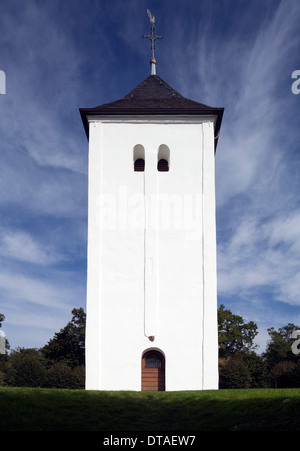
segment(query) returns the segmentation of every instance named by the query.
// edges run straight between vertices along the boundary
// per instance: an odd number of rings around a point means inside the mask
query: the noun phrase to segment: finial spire
[[[156,61],[154,53],[155,47],[155,41],[158,39],[162,39],[163,37],[164,36],[159,36],[155,34],[155,18],[147,8],[147,14],[150,20],[151,27],[150,32],[148,35],[142,35],[143,38],[147,38],[151,41],[151,45],[152,57],[150,61],[151,73],[151,75],[156,75]]]

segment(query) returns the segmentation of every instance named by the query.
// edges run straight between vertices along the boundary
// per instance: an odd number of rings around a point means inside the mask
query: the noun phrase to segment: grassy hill
[[[95,391],[0,387],[0,431],[152,431],[274,431],[295,431],[300,429],[300,389],[273,389],[164,392],[109,392]]]

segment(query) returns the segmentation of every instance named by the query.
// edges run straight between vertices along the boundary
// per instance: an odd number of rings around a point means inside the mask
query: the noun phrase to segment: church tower
[[[122,99],[92,108],[81,108],[80,112],[89,144],[87,304],[86,345],[86,390],[197,390],[218,388],[218,340],[217,317],[216,244],[214,159],[224,108],[213,108],[183,97],[156,74],[156,61],[154,55],[154,42],[158,37],[154,31],[154,19],[150,14],[151,34],[146,36],[152,42],[151,74]]]

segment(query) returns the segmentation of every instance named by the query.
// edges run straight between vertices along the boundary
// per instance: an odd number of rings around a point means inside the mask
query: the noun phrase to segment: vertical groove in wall
[[[102,325],[101,324],[101,320],[102,302],[103,302],[102,295],[102,276],[103,278],[102,269],[102,258],[101,260],[102,241],[103,237],[102,232],[103,226],[102,222],[103,220],[101,212],[100,214],[101,197],[98,201],[98,205],[96,207],[99,212],[100,229],[99,244],[99,262],[100,260],[99,269],[99,286],[98,290],[99,294],[99,310],[98,314],[99,314],[98,324]],[[103,195],[103,125],[101,122],[98,126],[98,128],[100,124],[100,141],[99,145],[100,149],[99,162],[99,196]],[[99,339],[98,343],[99,347],[98,353],[100,357],[101,353],[100,354],[102,339],[102,329],[100,326]],[[102,384],[102,376],[101,378],[102,372],[103,362],[100,361],[99,376],[99,388]]]
[[[145,166],[143,174],[143,192],[144,212],[144,244],[143,242],[144,247],[143,251],[144,255],[144,290],[143,294],[144,298],[144,333],[146,336],[146,235],[147,219],[147,215],[146,208],[147,210],[146,199],[145,184],[145,180],[146,160],[145,162]]]
[[[204,138],[203,123],[201,124],[202,138],[202,175],[201,173],[202,179],[202,200],[201,213],[202,217],[201,219],[202,229],[201,234],[202,232],[202,316],[202,372],[202,390],[204,386],[204,355],[205,351],[204,344],[204,339],[205,317],[205,278],[204,263],[205,265],[204,257],[205,259],[204,247],[205,243],[204,242],[204,188],[205,190],[204,181]]]
[[[145,163],[145,186],[144,190],[145,208],[145,240],[144,251],[145,255],[144,260],[144,286],[145,308],[145,329],[144,333],[147,337],[156,335],[157,327],[157,213],[158,208],[157,203],[157,156],[156,152],[150,151],[147,154],[147,166]]]
[[[87,255],[87,274],[86,297],[87,324],[86,331],[86,386],[89,390],[100,386],[101,382],[101,371],[102,367],[100,359],[101,333],[101,317],[100,313],[101,305],[101,263],[100,259],[101,249],[101,223],[100,204],[99,199],[102,192],[101,188],[102,184],[102,124],[97,124],[93,122],[89,123],[90,130],[90,135],[88,172],[89,176],[88,201],[88,232]]]

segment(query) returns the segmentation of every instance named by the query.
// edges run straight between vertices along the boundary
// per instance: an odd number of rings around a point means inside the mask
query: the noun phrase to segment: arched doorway
[[[162,353],[156,350],[149,350],[143,354],[142,361],[142,391],[165,391],[165,359]]]

